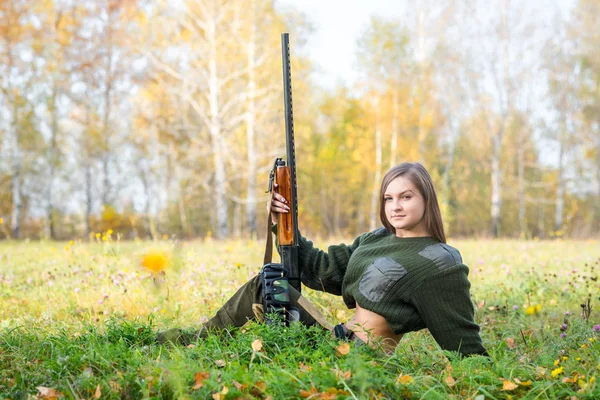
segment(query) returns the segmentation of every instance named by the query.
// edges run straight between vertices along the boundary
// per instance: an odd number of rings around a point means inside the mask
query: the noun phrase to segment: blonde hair
[[[434,186],[430,175],[422,164],[404,162],[390,169],[383,178],[380,191],[380,219],[384,227],[391,233],[396,234],[395,229],[388,220],[385,213],[384,196],[388,186],[394,179],[402,176],[408,178],[415,186],[423,198],[425,205],[423,220],[426,229],[429,234],[442,243],[446,243],[446,239],[440,210]]]

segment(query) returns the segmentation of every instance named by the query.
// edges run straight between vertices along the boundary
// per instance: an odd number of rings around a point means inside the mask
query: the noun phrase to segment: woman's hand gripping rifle
[[[299,321],[299,310],[291,297],[295,298],[299,296],[290,296],[290,290],[300,292],[300,275],[298,265],[297,229],[294,225],[295,202],[287,200],[292,198],[290,166],[285,166],[284,160],[277,158],[270,175],[268,192],[271,192],[271,199],[268,203],[268,210],[269,214],[268,223],[269,228],[276,222],[278,247],[281,257],[281,263],[272,263],[270,258],[273,248],[268,244],[272,242],[271,234],[268,234],[264,266],[261,271],[263,287],[263,301],[266,323],[281,321],[286,325],[290,323]]]

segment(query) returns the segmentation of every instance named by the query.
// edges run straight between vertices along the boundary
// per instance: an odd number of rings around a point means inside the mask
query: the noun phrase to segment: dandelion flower
[[[525,310],[525,314],[530,315],[531,315],[535,314],[536,310],[534,306],[528,306]]]
[[[164,252],[156,251],[150,251],[142,256],[140,263],[141,266],[147,270],[153,273],[159,273],[165,270],[168,264],[168,260],[167,256]]]
[[[563,373],[564,368],[561,366],[551,371],[551,376],[554,377],[558,376],[559,374]]]

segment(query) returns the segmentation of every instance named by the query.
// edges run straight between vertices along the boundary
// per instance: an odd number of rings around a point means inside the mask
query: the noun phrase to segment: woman
[[[387,351],[393,351],[404,333],[428,328],[442,349],[456,351],[464,355],[475,354],[487,355],[479,334],[479,327],[474,321],[474,310],[469,291],[468,270],[457,250],[447,245],[437,198],[430,175],[420,163],[403,163],[393,168],[384,176],[380,191],[380,218],[384,227],[361,235],[349,246],[342,244],[329,247],[327,252],[314,248],[312,242],[300,237],[298,253],[302,283],[309,288],[343,296],[344,303],[355,312],[351,320],[334,328],[335,335],[376,346],[381,340]],[[255,318],[258,305],[262,303],[262,286],[260,277],[255,277],[240,288],[203,328],[209,329],[242,326],[247,320]],[[288,213],[287,200],[273,191],[269,207],[274,221],[278,213]],[[167,331],[159,341],[174,340],[185,342],[190,339],[178,335],[178,331]],[[303,307],[299,307],[301,321],[308,325],[316,324],[315,320]],[[292,301],[300,295],[291,288]]]

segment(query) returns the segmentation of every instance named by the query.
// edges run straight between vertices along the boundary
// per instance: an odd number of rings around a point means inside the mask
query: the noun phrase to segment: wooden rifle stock
[[[289,166],[277,166],[275,176],[275,181],[277,184],[276,192],[284,197],[288,202],[290,209],[289,213],[278,213],[277,234],[279,246],[293,245],[295,230],[293,219],[294,211],[294,202],[290,201],[292,198],[292,183],[291,170]]]

